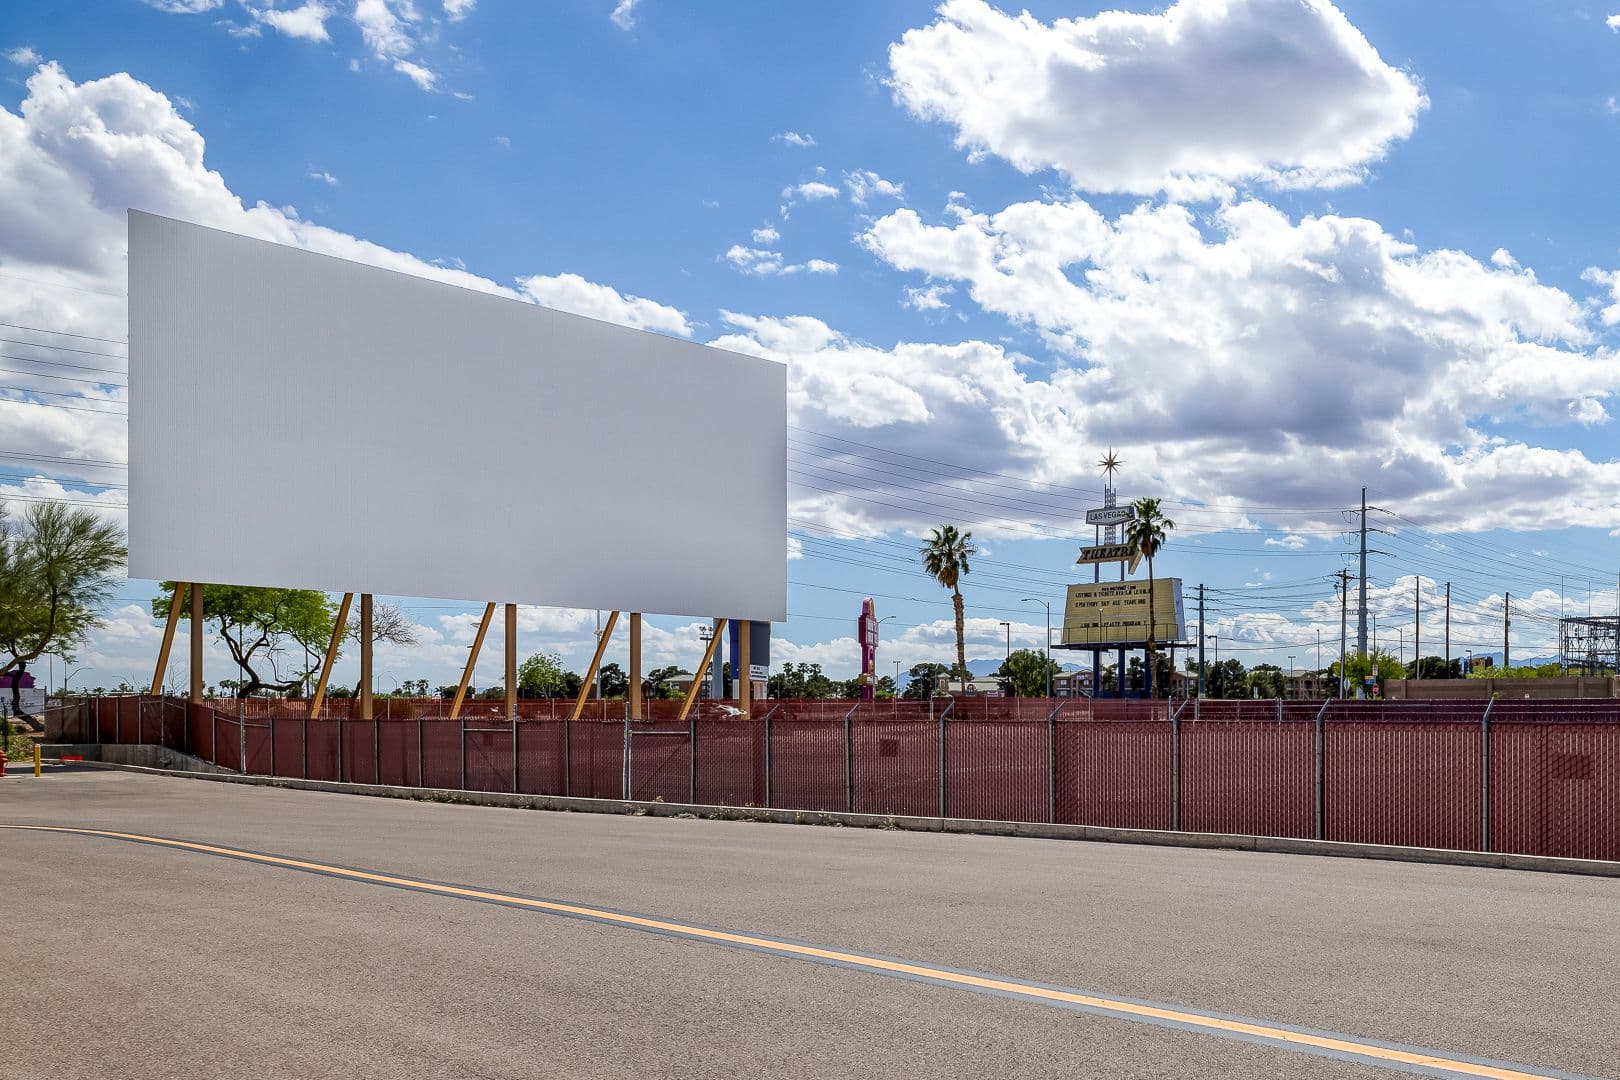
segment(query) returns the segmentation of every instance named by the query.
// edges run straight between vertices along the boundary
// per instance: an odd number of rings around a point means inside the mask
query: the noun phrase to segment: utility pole
[[[1414,633],[1414,679],[1421,679],[1421,574],[1414,574],[1415,584],[1414,588],[1415,600]]]
[[[1361,491],[1359,575],[1358,638],[1358,653],[1367,656],[1367,521],[1366,489],[1364,486]]]
[[[1198,650],[1198,680],[1197,693],[1200,700],[1204,698],[1206,690],[1206,679],[1204,646],[1205,630],[1205,585],[1201,583],[1198,587],[1198,611],[1199,627]]]
[[[1504,643],[1502,667],[1506,670],[1510,665],[1510,593],[1504,592],[1503,624]]]
[[[1347,695],[1347,673],[1346,669],[1347,641],[1348,569],[1342,569],[1336,576],[1340,579],[1338,583],[1341,599],[1341,649],[1339,663],[1339,696],[1342,700]]]
[[[1451,583],[1447,582],[1445,588],[1445,652],[1446,674],[1450,676],[1451,650],[1450,620],[1451,614]]]

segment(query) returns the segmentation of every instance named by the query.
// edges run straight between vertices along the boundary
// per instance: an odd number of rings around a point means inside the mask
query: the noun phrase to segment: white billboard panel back
[[[786,370],[784,365],[131,210],[129,223],[130,363],[130,573],[135,577],[770,620],[786,618]]]

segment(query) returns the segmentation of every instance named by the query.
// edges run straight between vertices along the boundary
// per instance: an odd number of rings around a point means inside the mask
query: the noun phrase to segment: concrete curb
[[[1610,861],[1242,835],[1131,829],[1078,825],[913,816],[898,816],[582,798],[331,782],[148,766],[86,759],[84,767],[265,787],[456,804],[570,812],[726,820],[915,831],[1336,857],[1620,878],[1620,861]]]

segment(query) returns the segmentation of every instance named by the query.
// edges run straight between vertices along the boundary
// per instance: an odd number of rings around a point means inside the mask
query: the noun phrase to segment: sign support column
[[[751,620],[738,620],[737,688],[738,698],[738,706],[744,719],[751,715],[752,697],[751,630]]]
[[[505,710],[508,720],[515,721],[517,706],[517,605],[508,602],[504,607],[505,697]]]
[[[373,595],[369,593],[361,593],[360,627],[360,690],[358,719],[370,721],[373,717],[372,673],[373,655]]]
[[[629,676],[628,699],[631,720],[639,720],[643,719],[642,688],[642,613],[632,612],[629,617]]]
[[[189,699],[192,704],[201,704],[204,696],[203,661],[204,587],[201,583],[193,582],[189,590],[189,598],[191,606],[190,649],[190,690]]]

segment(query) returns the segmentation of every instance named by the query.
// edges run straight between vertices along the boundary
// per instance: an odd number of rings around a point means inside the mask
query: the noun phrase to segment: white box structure
[[[133,577],[768,620],[786,618],[786,367],[781,364],[132,210],[129,217],[130,461],[130,571]]]

